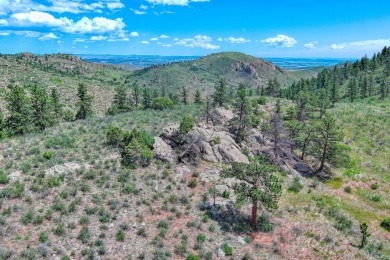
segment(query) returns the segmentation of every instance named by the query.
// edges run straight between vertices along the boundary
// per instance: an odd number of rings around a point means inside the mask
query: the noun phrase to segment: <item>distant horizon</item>
[[[114,55],[124,54],[178,56],[203,56],[212,52],[233,50],[250,54],[257,57],[307,57],[360,58],[366,54],[370,56],[385,46],[390,46],[390,32],[382,28],[390,28],[390,0],[357,1],[349,0],[340,1],[332,0],[325,1],[303,0],[260,1],[248,0],[137,0],[131,1],[110,0],[0,0],[0,52],[17,53],[25,50],[34,53],[52,53],[97,54],[110,53]]]

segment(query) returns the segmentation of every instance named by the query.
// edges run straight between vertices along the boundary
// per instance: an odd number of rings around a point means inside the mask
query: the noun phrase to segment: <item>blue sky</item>
[[[55,53],[60,52],[80,54],[203,55],[223,51],[239,51],[261,57],[329,57],[358,58],[365,54],[371,55],[375,52],[380,51],[384,45],[390,46],[390,0],[330,0],[326,1],[316,0],[283,0],[273,1],[251,0],[83,0],[0,0],[0,53],[12,53],[27,51],[38,53]]]

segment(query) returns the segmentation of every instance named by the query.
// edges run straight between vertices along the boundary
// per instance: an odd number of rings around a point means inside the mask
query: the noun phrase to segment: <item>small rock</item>
[[[224,257],[225,257],[225,253],[223,249],[221,248],[219,248],[217,254],[217,256],[221,258]]]
[[[146,226],[145,222],[142,222],[141,224],[142,226]]]
[[[246,243],[243,237],[239,236],[238,239],[238,243],[242,245],[245,245]]]

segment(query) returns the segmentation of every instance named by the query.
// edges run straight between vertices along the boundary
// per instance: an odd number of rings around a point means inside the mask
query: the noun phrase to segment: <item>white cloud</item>
[[[231,37],[223,39],[227,42],[234,44],[241,44],[251,42],[251,40],[243,38],[238,38]]]
[[[142,11],[132,9],[129,9],[135,13],[133,14],[140,15],[144,15],[148,13],[144,11]]]
[[[142,44],[149,44],[149,42],[147,41],[141,41]]]
[[[208,36],[206,36],[198,35],[193,38],[179,39],[175,42],[175,45],[188,47],[195,48],[193,47],[198,47],[211,50],[218,49],[221,47],[216,45],[211,44],[212,40],[212,38]]]
[[[311,42],[304,44],[304,47],[309,49],[313,49],[316,48],[316,44],[318,43],[316,40],[315,42]]]
[[[150,41],[158,41],[158,38],[156,37],[152,38],[151,37]]]
[[[123,8],[126,6],[123,3],[119,2],[108,2],[106,5],[108,9],[112,10],[117,9]]]
[[[347,49],[352,50],[357,50],[361,49],[366,50],[371,50],[371,49],[375,50],[383,47],[384,46],[389,46],[390,44],[390,39],[378,39],[374,40],[366,40],[353,42],[337,44],[332,44],[329,48],[333,50]]]
[[[72,20],[65,17],[57,18],[48,13],[33,11],[26,13],[20,13],[12,14],[9,23],[15,26],[44,26],[58,29],[64,32],[71,33],[103,33],[117,31],[122,31],[125,25],[121,17],[114,20],[109,19],[102,17],[95,17],[91,19],[87,17],[82,17],[79,21],[75,22]]]
[[[298,43],[294,38],[285,35],[281,35],[281,34],[275,37],[266,39],[261,41],[261,42],[266,43],[270,46],[275,47],[289,48],[294,46],[294,45]]]
[[[218,38],[218,41],[222,42],[224,40],[222,38]]]
[[[338,50],[346,48],[345,47],[345,45],[341,44],[332,44],[330,47],[330,49],[334,50]]]
[[[93,36],[89,39],[92,41],[102,41],[107,40],[108,37],[103,36],[99,35],[101,36]]]
[[[158,38],[162,39],[166,39],[170,38],[170,36],[164,35],[160,35],[160,37]]]
[[[39,40],[43,41],[57,39],[59,38],[53,33],[48,33],[46,34],[45,34],[40,37],[39,36]]]
[[[131,32],[130,35],[132,37],[138,37],[139,36],[138,32]]]
[[[146,6],[141,4],[140,7],[141,10],[146,10],[149,8]]]
[[[32,11],[52,12],[59,13],[86,13],[93,12],[102,13],[102,9],[108,8],[106,9],[112,10],[124,7],[124,4],[119,1],[111,0],[113,1],[103,1],[93,2],[88,4],[83,1],[77,0],[52,0],[44,1],[49,4],[38,3],[32,0],[0,0],[0,15],[5,15],[9,13],[22,13]]]
[[[209,2],[209,0],[145,0],[148,2],[154,4],[169,5],[173,5],[186,6],[191,2]]]
[[[8,24],[7,20],[3,19],[0,19],[0,26],[7,26]]]
[[[10,34],[10,32],[0,32],[0,36],[9,36]]]

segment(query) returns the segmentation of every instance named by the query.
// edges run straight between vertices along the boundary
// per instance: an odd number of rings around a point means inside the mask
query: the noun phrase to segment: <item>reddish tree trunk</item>
[[[254,201],[252,207],[252,211],[251,222],[255,228],[257,225],[257,201]]]

